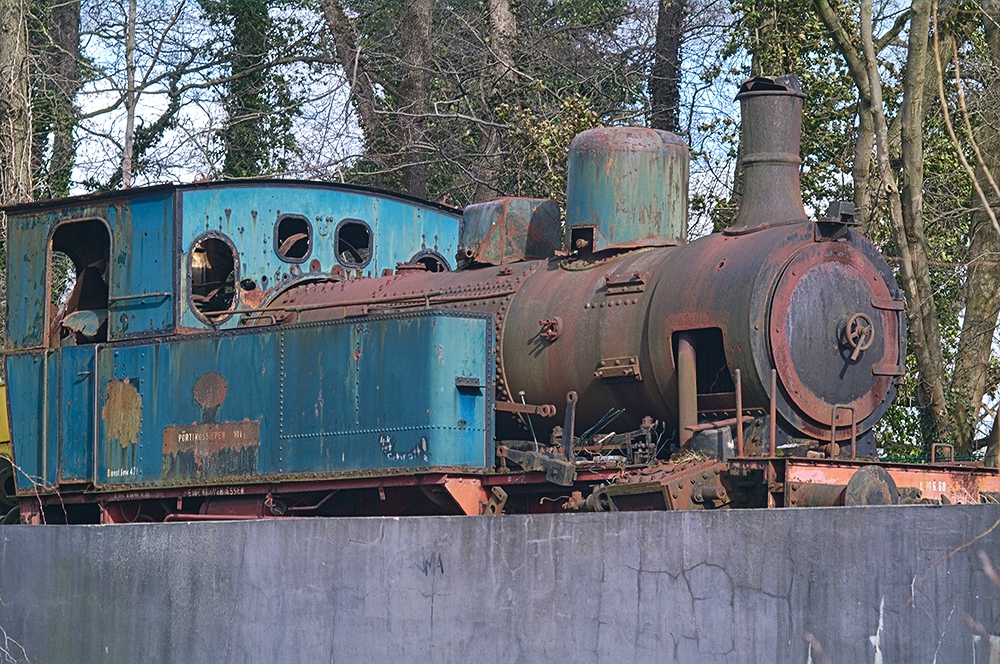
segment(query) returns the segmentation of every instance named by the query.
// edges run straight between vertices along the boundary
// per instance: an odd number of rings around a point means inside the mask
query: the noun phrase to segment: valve
[[[875,337],[874,325],[870,317],[862,313],[856,313],[850,317],[845,327],[844,332],[845,345],[854,349],[851,355],[851,361],[856,361],[861,353],[871,347]]]
[[[542,328],[539,334],[540,337],[551,343],[558,339],[562,329],[562,320],[559,316],[552,318],[539,321],[539,324]]]

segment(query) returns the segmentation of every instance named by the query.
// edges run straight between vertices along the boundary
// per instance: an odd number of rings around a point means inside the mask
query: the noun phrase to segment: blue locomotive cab
[[[434,270],[449,270],[458,245],[460,214],[447,207],[356,187],[280,181],[243,181],[152,187],[15,206],[7,210],[9,252],[6,362],[18,493],[83,492],[266,480],[337,472],[447,463],[482,467],[492,461],[491,430],[484,391],[472,396],[455,391],[455,375],[467,375],[487,386],[493,366],[493,329],[488,317],[436,312],[301,327],[268,325],[268,301],[293,284],[332,283],[391,272],[400,264],[419,263]],[[440,410],[430,415],[398,407],[412,381],[437,385]],[[447,361],[414,363],[420,345],[455,348]],[[472,431],[479,441],[469,453],[465,440]]]

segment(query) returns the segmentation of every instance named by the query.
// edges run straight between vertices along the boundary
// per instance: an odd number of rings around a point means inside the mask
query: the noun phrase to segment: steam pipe
[[[578,395],[576,391],[569,391],[566,396],[566,409],[563,430],[562,441],[565,458],[568,462],[573,462],[575,458],[573,447],[573,443],[575,432],[576,406]]]
[[[691,333],[687,332],[678,333],[677,368],[678,390],[679,441],[682,451],[689,448],[693,432],[689,427],[697,426],[697,382],[696,349],[695,339]]]

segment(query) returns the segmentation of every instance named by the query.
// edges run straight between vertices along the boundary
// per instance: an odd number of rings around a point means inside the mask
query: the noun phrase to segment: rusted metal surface
[[[578,394],[574,391],[569,391],[566,396],[565,403],[566,403],[562,435],[562,448],[566,461],[571,463],[575,461],[574,448],[576,417],[576,408],[578,400]]]
[[[50,238],[54,246],[87,245],[87,259],[74,261],[81,284],[62,313],[44,315],[35,339],[31,303],[48,303],[31,284],[8,373],[35,398],[12,410],[14,424],[41,442],[25,445],[26,466],[40,478],[41,492],[59,489],[73,501],[98,503],[108,519],[306,514],[545,511],[575,502],[587,509],[701,509],[745,505],[872,501],[899,492],[918,492],[911,478],[842,466],[777,459],[778,450],[833,458],[850,442],[853,457],[874,451],[870,431],[895,395],[906,351],[902,300],[891,271],[876,249],[842,218],[805,222],[797,173],[801,94],[791,81],[756,79],[744,86],[746,190],[735,228],[685,244],[688,152],[677,136],[641,128],[605,129],[582,133],[571,147],[566,242],[559,253],[559,211],[552,201],[507,198],[470,208],[464,216],[436,205],[344,187],[263,182],[165,188],[23,211],[12,226],[29,255]],[[733,455],[732,425],[740,455],[769,455],[761,460],[654,462],[690,445],[692,433],[723,460]],[[959,470],[936,470],[965,477],[969,496],[991,495],[991,481]],[[439,481],[387,482],[394,472],[416,474],[451,468]],[[137,274],[138,261],[148,261],[155,276]],[[749,495],[731,484],[760,481]],[[795,476],[808,467],[827,473],[812,478]],[[61,214],[82,223],[71,233]],[[585,490],[619,479],[584,499]],[[127,499],[127,490],[151,492]]]
[[[176,477],[200,480],[214,480],[227,477],[252,476],[257,473],[257,459],[260,446],[259,431],[259,422],[253,421],[238,422],[209,422],[198,424],[165,427],[163,433],[163,473],[165,478]]]
[[[642,372],[637,357],[610,358],[605,358],[600,360],[594,374],[595,378],[606,380],[637,381],[642,381]]]
[[[424,271],[391,275],[378,278],[301,284],[279,294],[262,313],[248,313],[244,320],[249,324],[273,324],[273,312],[289,314],[291,320],[302,322],[318,321],[364,315],[374,311],[410,310],[445,306],[463,311],[484,312],[493,314],[498,345],[502,344],[505,322],[512,298],[521,284],[545,263],[534,261],[480,270],[438,274]],[[512,402],[517,390],[508,387],[504,371],[504,357],[498,352],[496,394],[497,402]],[[528,399],[536,403],[545,403],[532,391],[528,391]],[[533,313],[534,330],[530,336],[537,337],[538,315]]]
[[[884,466],[871,466],[871,462],[795,459],[782,461],[785,482],[788,487],[797,484],[838,486],[845,489],[860,470],[870,466],[879,470],[870,470],[859,477],[865,478],[856,491],[860,495],[866,494],[869,487],[878,486],[880,481],[885,485],[883,470],[890,477],[898,492],[908,491],[924,502],[959,504],[979,504],[987,494],[996,494],[1000,489],[1000,476],[989,469],[959,466],[908,464],[888,464]],[[816,503],[803,502],[807,505]],[[886,492],[884,488],[877,489]]]
[[[496,318],[499,352],[497,402],[514,402],[512,395],[523,390],[530,402],[561,404],[566,391],[575,390],[581,395],[581,426],[589,427],[610,409],[623,409],[618,426],[636,428],[644,415],[676,423],[678,396],[673,340],[676,332],[718,330],[717,341],[695,351],[709,359],[706,371],[730,376],[741,369],[743,409],[767,409],[773,398],[782,426],[808,438],[830,435],[831,407],[821,394],[825,390],[858,409],[858,435],[866,432],[888,406],[896,388],[895,377],[874,374],[875,364],[896,363],[903,343],[898,312],[869,308],[872,296],[891,298],[896,291],[889,268],[865,239],[850,232],[836,242],[815,242],[811,225],[770,228],[744,236],[708,236],[683,247],[636,251],[617,256],[569,257],[451,273],[408,272],[384,277],[300,285],[281,294],[264,310],[244,318],[253,324],[268,312],[288,314],[296,322],[362,315],[369,312],[442,306],[491,312]],[[877,328],[875,342],[854,361],[849,360],[852,351],[834,344],[851,315],[868,307]],[[838,274],[845,259],[855,267],[861,289],[843,289]],[[783,322],[793,316],[805,321],[788,341]],[[771,350],[779,357],[776,388],[769,388]],[[501,435],[521,435],[523,425],[512,419],[512,431],[499,421]],[[794,275],[797,257],[807,266],[822,267],[803,276]],[[609,289],[631,282],[643,288],[612,295]],[[701,275],[687,280],[680,290],[669,274]],[[838,441],[850,438],[850,430],[838,428]],[[787,289],[770,298],[778,283],[788,283]],[[838,424],[847,424],[842,412]]]
[[[559,205],[554,201],[543,199],[519,198],[506,197],[488,202],[468,206],[464,211],[459,241],[458,258],[460,266],[472,263],[488,265],[500,265],[524,260],[549,258],[560,248],[562,232]]]
[[[178,243],[185,259],[200,237],[208,233],[230,244],[238,256],[232,309],[239,310],[258,307],[275,292],[294,282],[375,275],[430,252],[451,261],[457,252],[460,217],[456,209],[360,188],[316,183],[240,182],[184,187],[179,190],[181,218],[177,220]],[[228,328],[237,326],[238,318],[201,317],[191,303],[192,284],[190,270],[180,270],[178,290],[183,301],[181,326],[195,330],[214,326]],[[294,219],[302,228],[284,240],[289,241],[304,232],[311,241],[303,255],[283,255],[278,239],[281,219]],[[353,230],[358,229],[358,236],[347,237]]]
[[[606,296],[623,295],[630,293],[639,293],[644,291],[651,277],[649,273],[641,273],[638,271],[634,270],[630,273],[623,274],[619,272],[613,272],[605,275],[605,280],[607,284],[605,292]]]
[[[215,422],[216,414],[219,407],[224,402],[228,392],[228,383],[222,375],[215,371],[210,371],[203,374],[196,380],[192,392],[195,402],[202,408],[201,421],[205,423]]]
[[[875,335],[874,326],[870,318],[866,314],[860,313],[855,313],[848,321],[845,327],[845,341],[853,350],[850,357],[850,361],[856,361],[861,353],[869,348],[874,341]]]
[[[105,403],[102,409],[102,415],[110,441],[125,449],[137,443],[142,423],[142,399],[136,387],[128,378],[109,382],[106,388],[107,394]]]
[[[693,336],[687,333],[677,334],[677,367],[679,426],[679,444],[681,449],[685,450],[689,448],[692,435],[692,427],[697,424],[697,367],[695,342]]]
[[[844,506],[851,506],[890,505],[898,504],[899,500],[898,489],[892,476],[885,468],[875,465],[868,465],[861,468],[853,475],[846,488],[844,496]]]
[[[556,414],[556,407],[552,404],[543,404],[539,405],[516,403],[518,402],[498,402],[494,402],[494,409],[498,411],[504,412],[534,415],[546,418],[554,417]]]
[[[6,212],[8,229],[7,250],[18,259],[8,267],[8,292],[17,296],[9,298],[7,324],[9,341],[15,349],[59,345],[60,320],[78,310],[89,310],[106,318],[111,305],[113,336],[121,336],[120,319],[126,324],[135,316],[135,324],[145,330],[163,330],[172,322],[170,301],[160,293],[148,303],[136,298],[142,293],[169,291],[171,245],[166,239],[163,200],[169,199],[172,187],[150,187],[139,201],[122,192],[7,208]],[[49,304],[53,295],[58,301],[60,293],[51,289],[65,283],[66,274],[60,274],[52,259],[53,250],[69,258],[78,281],[75,293],[68,293],[61,312]],[[149,212],[132,226],[131,204]],[[132,294],[122,310],[115,309],[115,301]]]
[[[857,421],[863,421],[879,408],[893,384],[893,379],[876,375],[873,369],[879,363],[898,364],[901,360],[898,352],[899,320],[897,311],[875,309],[870,303],[873,297],[891,298],[893,285],[885,281],[875,264],[855,248],[838,243],[820,243],[801,249],[788,264],[777,285],[770,320],[770,345],[783,387],[798,409],[817,422],[831,425],[831,402],[854,408]],[[862,345],[852,345],[846,329],[861,316],[872,323],[865,334]],[[815,362],[815,354],[822,345],[834,348],[828,363]],[[847,409],[839,413],[839,425],[849,425]],[[846,368],[854,378],[848,382],[838,377]]]
[[[786,482],[784,487],[785,503],[786,507],[820,507],[843,506],[846,485],[838,484],[825,484],[809,482]]]
[[[742,419],[744,411],[743,406],[742,373],[741,369],[735,369],[735,384],[736,412],[737,456],[743,457],[744,453],[744,427]]]
[[[494,516],[502,514],[507,501],[508,495],[502,488],[495,486],[490,489],[489,497],[486,505],[483,511],[483,516]]]
[[[646,319],[654,284],[660,279],[673,248],[637,250],[620,256],[573,257],[548,261],[523,282],[503,314],[504,325],[500,336],[505,384],[512,391],[524,390],[529,401],[556,404],[562,413],[566,393],[572,390],[580,394],[577,406],[578,427],[584,431],[597,423],[608,411],[623,411],[614,422],[614,431],[638,430],[643,417],[677,421],[657,384],[647,378],[654,373],[648,347],[661,341],[649,336]],[[619,281],[613,275],[630,275],[634,273],[650,275],[643,288],[630,292],[608,293]],[[559,339],[552,344],[539,335],[539,319],[560,319]]]
[[[849,411],[851,415],[850,428],[851,436],[850,440],[851,444],[851,459],[857,459],[857,414],[855,409],[851,406],[847,406],[840,404],[836,404],[832,405],[830,445],[835,447],[837,439],[836,434],[838,411],[843,410]],[[772,456],[774,455],[772,449]]]
[[[178,267],[175,261],[173,203],[173,195],[140,195],[131,196],[127,204],[122,206],[120,213],[110,216],[111,231],[112,263],[108,312],[111,338],[126,339],[166,332],[175,327],[176,292],[174,288]]]
[[[637,127],[609,127],[588,130],[575,137],[569,149],[567,196],[567,251],[596,252],[611,248],[632,248],[642,246],[661,246],[681,243],[686,239],[689,157],[688,148],[680,138],[667,132]],[[585,235],[576,231],[588,230]]]
[[[499,444],[496,451],[498,458],[511,461],[526,472],[543,472],[545,481],[564,487],[573,485],[577,478],[577,468],[574,461],[567,459],[565,454],[558,453],[558,449],[552,452],[527,451],[514,449]],[[568,448],[572,454],[572,444]]]
[[[538,321],[541,328],[539,335],[542,339],[552,343],[558,339],[562,329],[562,318],[556,317]]]
[[[723,475],[727,468],[726,464],[712,459],[693,457],[686,460],[674,462],[661,462],[642,468],[620,473],[611,485],[595,488],[592,497],[582,501],[571,501],[566,505],[570,509],[585,509],[591,511],[602,511],[609,508],[613,510],[626,511],[657,509],[713,509],[727,505],[730,501],[727,489],[723,484]]]
[[[801,195],[799,175],[801,160],[799,153],[803,96],[796,76],[790,75],[773,79],[757,77],[744,82],[737,96],[741,106],[741,137],[743,189],[736,218],[726,233],[735,234],[747,233],[771,226],[805,222],[806,218]]]
[[[720,329],[722,342],[706,352],[707,357],[719,358],[729,373],[741,369],[744,408],[767,410],[773,393],[781,427],[798,431],[798,436],[818,439],[829,436],[832,402],[857,406],[859,436],[871,428],[891,402],[897,388],[897,377],[875,374],[872,369],[882,363],[896,364],[905,350],[905,330],[897,312],[874,310],[869,303],[873,294],[889,295],[899,293],[890,269],[866,239],[851,231],[835,242],[814,242],[811,225],[770,227],[743,236],[711,235],[674,251],[664,267],[671,274],[702,275],[677,289],[671,281],[661,279],[651,299],[650,321],[663,321],[663,336],[687,330]],[[848,350],[837,342],[849,316],[867,308],[878,327],[876,342],[853,363]],[[673,373],[676,361],[666,340],[650,345],[653,371],[667,403],[676,403],[677,395]],[[799,255],[818,268],[804,275],[788,265]],[[777,368],[777,388],[772,392],[769,385],[771,368]],[[858,269],[841,270],[844,256]],[[838,440],[848,439],[850,430],[838,429]],[[850,423],[846,413],[841,414],[840,426]],[[858,287],[843,289],[844,280]]]
[[[778,423],[777,418],[777,371],[773,368],[770,372],[769,407],[768,432],[769,448],[769,456],[774,457],[776,453],[776,435]]]
[[[103,354],[99,370],[116,377],[102,393],[96,484],[105,492],[123,486],[150,487],[242,481],[285,481],[379,467],[413,468],[432,465],[484,467],[492,462],[492,392],[483,388],[493,384],[492,324],[485,315],[447,313],[399,314],[389,317],[235,333],[111,349]],[[433,361],[413,363],[407,360],[426,348],[435,349]],[[402,396],[414,388],[437,396],[417,402]],[[119,423],[137,412],[143,419],[129,428]],[[118,396],[127,386],[134,392],[131,402]],[[457,378],[472,379],[476,387],[462,387]]]
[[[830,483],[811,481],[798,481],[801,474],[794,472],[790,476],[796,479],[789,480],[787,473],[784,491],[788,507],[896,505],[900,503],[900,493],[891,474],[884,468],[874,465],[866,465],[855,469],[845,484],[835,483],[832,478]]]
[[[449,478],[444,481],[444,488],[466,516],[481,516],[489,502],[489,497],[479,478]]]
[[[753,422],[755,418],[746,415],[739,418],[730,418],[722,420],[704,422],[696,425],[692,425],[684,427],[688,432],[696,433],[728,426],[741,425],[738,429],[742,429],[742,425]]]

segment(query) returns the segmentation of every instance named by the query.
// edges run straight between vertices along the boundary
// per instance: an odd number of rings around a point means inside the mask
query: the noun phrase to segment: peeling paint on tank
[[[107,387],[107,396],[102,412],[102,418],[106,424],[109,439],[118,443],[123,449],[137,443],[142,420],[142,399],[138,391],[127,377],[123,380],[109,381]]]

